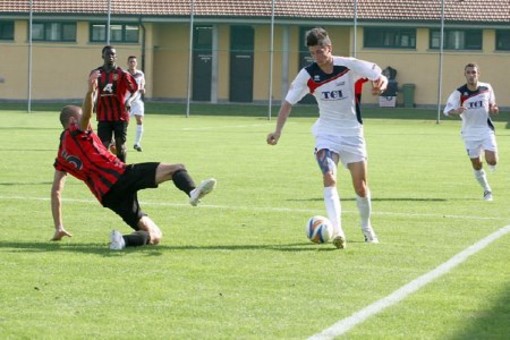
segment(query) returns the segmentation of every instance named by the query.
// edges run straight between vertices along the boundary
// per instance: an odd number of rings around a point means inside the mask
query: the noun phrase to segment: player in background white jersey
[[[129,109],[130,115],[131,117],[134,116],[136,120],[136,127],[134,145],[134,149],[140,152],[142,151],[141,143],[143,132],[144,104],[142,96],[145,92],[145,77],[143,71],[137,69],[137,60],[136,56],[129,56],[127,61],[128,67],[128,71],[135,79],[138,85],[138,92],[131,97],[127,105]]]
[[[361,219],[361,226],[366,242],[378,244],[378,239],[372,227],[370,219],[371,211],[371,202],[370,193],[367,183],[367,155],[360,109],[360,103],[362,84],[367,81],[372,81],[372,94],[379,95],[386,89],[388,81],[376,64],[352,58],[332,56],[332,44],[327,31],[322,28],[314,28],[306,32],[306,43],[314,62],[300,71],[294,80],[280,108],[275,131],[267,135],[267,144],[276,145],[280,139],[284,125],[291,112],[292,106],[308,93],[315,96],[319,109],[319,117],[312,129],[315,140],[315,156],[323,175],[323,196],[328,217],[334,226],[333,244],[340,249],[346,247],[346,237],[341,224],[341,205],[337,187],[337,168],[339,160],[350,172]]]
[[[488,182],[486,173],[483,168],[482,152],[489,167],[493,172],[498,160],[496,139],[493,124],[489,114],[497,114],[499,111],[492,86],[488,83],[479,82],[480,71],[478,66],[473,63],[468,63],[464,69],[464,74],[467,82],[451,93],[444,109],[445,116],[454,115],[459,115],[462,121],[461,134],[474,171],[475,178],[482,187],[484,191],[483,198],[487,201],[493,201],[492,190]]]

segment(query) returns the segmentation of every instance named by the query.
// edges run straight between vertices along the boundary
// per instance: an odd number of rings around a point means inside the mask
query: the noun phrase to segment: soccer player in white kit
[[[128,71],[135,79],[138,85],[138,92],[132,95],[128,102],[127,106],[129,107],[130,116],[133,117],[134,116],[136,120],[136,127],[134,145],[134,149],[140,152],[142,151],[141,142],[143,133],[144,103],[142,97],[143,94],[145,94],[145,77],[143,71],[137,69],[137,60],[136,56],[129,56],[127,61],[128,67]]]
[[[346,237],[341,224],[341,205],[337,187],[337,168],[339,160],[350,172],[361,219],[361,228],[367,243],[379,243],[371,224],[371,202],[370,193],[367,183],[367,154],[360,111],[360,101],[363,82],[372,81],[373,95],[379,95],[387,88],[388,80],[381,72],[381,68],[373,63],[352,58],[333,56],[331,41],[326,30],[322,28],[314,28],[306,32],[306,44],[315,62],[300,71],[294,80],[280,108],[275,131],[267,135],[267,144],[276,145],[281,137],[282,130],[293,106],[309,92],[315,96],[319,109],[319,117],[311,129],[315,139],[315,156],[323,175],[323,196],[328,217],[331,221],[334,229],[332,242],[336,248],[342,249],[346,247]]]
[[[478,81],[480,73],[478,65],[469,62],[464,69],[464,74],[467,82],[452,92],[448,99],[443,112],[446,116],[453,115],[459,115],[462,121],[461,134],[474,171],[474,176],[484,190],[483,197],[485,201],[493,201],[492,190],[488,182],[486,173],[483,168],[482,155],[483,153],[489,168],[494,171],[498,160],[497,151],[497,146],[494,126],[489,114],[496,114],[500,111],[496,103],[494,92],[490,84]]]

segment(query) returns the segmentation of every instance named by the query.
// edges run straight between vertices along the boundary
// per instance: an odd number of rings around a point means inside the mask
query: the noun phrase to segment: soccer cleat
[[[493,201],[493,199],[492,192],[490,191],[485,191],[483,197],[484,200],[487,201]]]
[[[110,249],[113,250],[121,250],[125,248],[126,246],[125,241],[122,235],[119,231],[115,230],[113,230],[110,237],[111,238]]]
[[[135,144],[134,147],[135,150],[139,152],[142,152],[142,149],[140,145]]]
[[[335,247],[339,249],[345,249],[346,247],[346,240],[344,236],[338,235],[333,238],[332,242]]]
[[[200,199],[211,192],[215,187],[217,182],[214,178],[210,178],[202,181],[199,186],[194,189],[190,192],[190,197],[189,202],[192,206],[196,206],[200,201]]]
[[[365,242],[368,243],[375,243],[373,244],[379,243],[379,241],[374,231],[371,227],[367,228],[362,230],[365,238]]]

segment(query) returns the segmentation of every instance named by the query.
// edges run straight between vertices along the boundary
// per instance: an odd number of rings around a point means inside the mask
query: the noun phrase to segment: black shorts
[[[113,136],[115,136],[116,144],[120,144],[122,145],[126,143],[127,139],[127,133],[128,121],[99,121],[98,123],[97,134],[102,142],[106,146],[110,145]]]
[[[138,223],[141,218],[147,214],[143,213],[139,205],[137,197],[137,192],[142,189],[151,188],[157,188],[158,186],[155,181],[156,169],[160,163],[154,162],[147,162],[128,165],[125,172],[111,188],[109,192],[102,198],[102,205],[110,209],[120,216],[129,226],[135,230],[139,230]]]

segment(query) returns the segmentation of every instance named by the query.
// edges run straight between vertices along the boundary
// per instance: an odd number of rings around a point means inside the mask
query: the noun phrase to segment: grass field
[[[433,111],[368,110],[365,125],[369,156],[369,177],[373,200],[373,224],[382,243],[375,245],[364,244],[353,192],[346,170],[339,171],[339,189],[342,200],[343,223],[348,239],[348,248],[340,252],[331,245],[316,246],[306,240],[303,227],[310,216],[324,213],[320,174],[313,157],[313,142],[309,130],[314,120],[301,108],[289,120],[279,145],[270,148],[264,138],[275,126],[259,112],[242,113],[253,108],[241,106],[207,115],[207,107],[202,107],[203,113],[195,116],[147,114],[142,154],[129,149],[128,162],[158,161],[183,162],[197,181],[210,176],[218,179],[218,188],[197,208],[188,205],[187,198],[169,182],[157,189],[140,192],[141,205],[165,233],[162,245],[114,252],[108,249],[108,234],[113,227],[127,233],[129,229],[113,213],[100,207],[84,184],[70,177],[64,193],[64,222],[74,236],[59,243],[48,242],[53,233],[49,199],[54,159],[60,131],[57,112],[0,111],[0,274],[0,334],[3,339],[87,339],[304,339],[314,335],[351,316],[439,267],[461,252],[510,223],[510,133],[502,119],[496,123],[501,163],[489,178],[494,194],[494,202],[484,202],[459,136],[459,121],[445,120],[436,125]],[[510,234],[504,234],[417,290],[348,329],[342,336],[349,339],[508,339],[510,328]],[[131,147],[135,128],[131,125],[128,136]],[[163,113],[163,105],[153,111]]]

